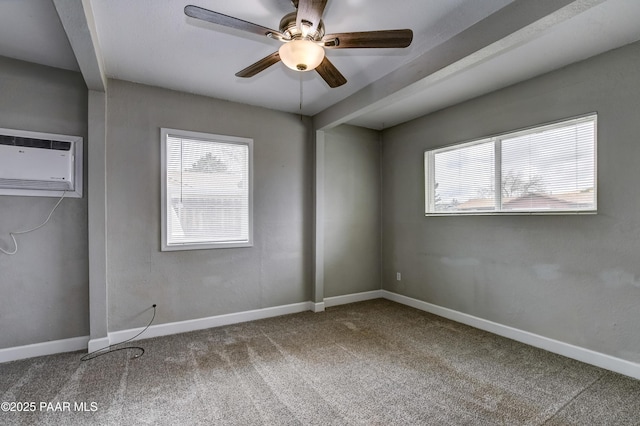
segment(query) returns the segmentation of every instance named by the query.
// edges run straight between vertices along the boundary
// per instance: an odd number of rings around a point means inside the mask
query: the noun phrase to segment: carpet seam
[[[542,426],[546,424],[554,418],[570,404],[573,402],[588,390],[592,388],[595,384],[602,380],[607,374],[607,372],[603,372],[603,374],[599,377],[593,381],[578,393],[564,404],[554,413],[542,423]]]

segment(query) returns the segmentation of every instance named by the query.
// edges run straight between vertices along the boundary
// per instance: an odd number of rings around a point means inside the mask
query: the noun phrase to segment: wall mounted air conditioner
[[[82,138],[80,137],[0,128],[0,195],[60,197],[64,191],[65,197],[82,198],[83,168]]]

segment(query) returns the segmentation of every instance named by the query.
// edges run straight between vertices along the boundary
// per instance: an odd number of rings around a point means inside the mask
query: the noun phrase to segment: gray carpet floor
[[[120,351],[82,363],[80,351],[0,364],[0,401],[37,403],[35,412],[0,412],[0,425],[88,425],[92,424],[241,425],[635,425],[640,425],[640,381],[638,381],[382,299],[331,308],[316,314],[309,312],[136,342],[147,350],[141,358],[131,359],[136,351]],[[41,412],[40,402],[47,406]]]

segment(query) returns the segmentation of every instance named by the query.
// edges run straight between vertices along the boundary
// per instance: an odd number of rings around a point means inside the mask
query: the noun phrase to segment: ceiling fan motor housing
[[[281,19],[279,28],[281,33],[292,40],[302,39],[306,39],[314,41],[320,41],[325,34],[325,29],[323,21],[321,19],[315,31],[305,34],[304,29],[296,27],[297,12],[293,12],[286,15]],[[307,21],[303,21],[302,25],[307,27],[307,29],[312,27],[311,23]]]

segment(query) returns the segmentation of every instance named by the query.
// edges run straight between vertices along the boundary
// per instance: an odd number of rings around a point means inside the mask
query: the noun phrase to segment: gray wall
[[[20,251],[14,256],[0,255],[0,348],[4,348],[88,335],[87,194],[83,199],[64,199],[46,226],[31,233],[17,236]],[[0,57],[0,127],[5,128],[83,136],[87,150],[87,91],[81,74]],[[7,250],[13,250],[13,243],[8,232],[29,229],[43,223],[58,199],[45,197],[20,197],[0,195],[0,246]]]
[[[351,126],[344,125],[325,132],[325,166],[324,275],[324,297],[330,297],[380,289],[380,135],[377,131]]]
[[[640,109],[640,44],[636,43],[511,87],[390,129],[383,133],[383,288],[438,305],[635,362],[640,362],[640,266],[640,184],[640,121],[637,116]],[[599,213],[594,216],[526,216],[424,217],[423,150],[587,113],[598,111],[598,167]],[[402,282],[395,281],[396,270],[402,272]]]
[[[159,305],[155,323],[167,323],[306,301],[311,299],[313,216],[313,147],[310,135],[310,120],[296,115],[120,81],[114,80],[109,82],[107,142],[107,217],[109,332],[144,325],[149,319],[149,312],[144,312],[153,302]],[[162,127],[254,138],[254,246],[250,248],[160,252],[160,131]]]

